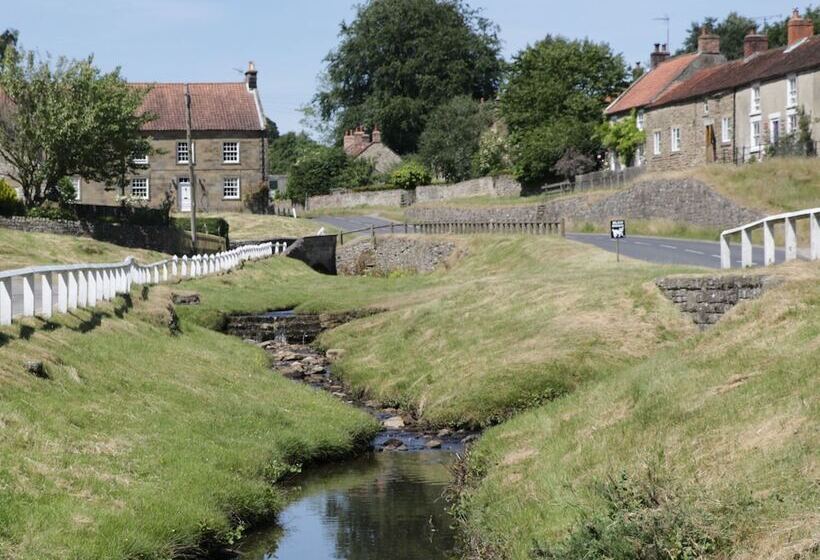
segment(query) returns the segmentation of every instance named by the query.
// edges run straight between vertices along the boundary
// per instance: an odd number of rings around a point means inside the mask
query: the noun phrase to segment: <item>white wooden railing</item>
[[[97,302],[111,300],[118,294],[128,293],[133,285],[151,284],[205,276],[233,269],[244,261],[255,260],[283,254],[287,247],[285,242],[275,243],[269,242],[260,244],[243,246],[216,254],[176,257],[141,266],[132,256],[119,263],[39,266],[0,272],[0,325],[11,325],[13,318],[34,316],[51,317],[54,312],[64,313],[79,308],[95,307]]]
[[[785,260],[789,261],[797,259],[798,243],[796,221],[803,219],[809,219],[810,245],[809,260],[820,260],[820,208],[814,208],[805,210],[775,215],[722,232],[720,237],[721,255],[721,266],[725,269],[731,268],[731,252],[729,242],[730,236],[739,233],[741,237],[741,267],[753,267],[752,246],[751,235],[753,230],[760,227],[764,231],[763,265],[768,266],[774,264],[776,250],[774,232],[774,226],[782,222],[784,226],[785,250]]]

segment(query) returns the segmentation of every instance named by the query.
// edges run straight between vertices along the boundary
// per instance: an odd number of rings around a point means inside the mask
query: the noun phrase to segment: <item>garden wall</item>
[[[521,195],[522,185],[509,176],[500,176],[496,177],[483,177],[447,185],[435,185],[416,187],[416,202],[420,203],[451,199],[483,196],[496,197],[515,197]]]
[[[308,198],[307,211],[329,208],[350,208],[362,206],[374,206],[401,207],[411,205],[415,198],[413,193],[399,189],[371,191],[349,191],[337,192],[326,195],[313,196]]]

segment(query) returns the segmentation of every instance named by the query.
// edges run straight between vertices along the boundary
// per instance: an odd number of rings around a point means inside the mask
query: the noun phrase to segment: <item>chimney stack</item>
[[[381,132],[378,126],[379,125],[374,125],[371,136],[371,142],[375,144],[376,143],[381,143]]]
[[[788,36],[788,45],[790,46],[806,38],[813,36],[814,32],[814,27],[813,22],[809,19],[801,17],[797,8],[795,8],[787,24]]]
[[[655,48],[650,57],[650,63],[651,69],[655,68],[667,59],[669,58],[670,54],[667,49],[666,44],[662,47],[660,43],[653,44]]]
[[[748,57],[758,52],[764,51],[768,49],[768,36],[757,33],[753,28],[746,36],[744,40],[744,57]]]
[[[257,71],[253,62],[250,60],[247,71],[245,73],[245,79],[248,90],[252,91],[257,89]]]
[[[712,54],[716,55],[720,54],[720,36],[713,34],[705,27],[704,27],[698,39],[698,54]]]
[[[346,153],[350,154],[354,151],[355,147],[356,140],[353,134],[353,130],[346,130],[344,135],[343,142],[343,148]]]

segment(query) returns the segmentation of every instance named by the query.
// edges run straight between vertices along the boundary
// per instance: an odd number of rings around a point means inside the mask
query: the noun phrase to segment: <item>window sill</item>
[[[222,161],[223,165],[238,165],[241,163],[238,161]]]
[[[177,165],[187,165],[191,162],[187,161],[177,161]]]

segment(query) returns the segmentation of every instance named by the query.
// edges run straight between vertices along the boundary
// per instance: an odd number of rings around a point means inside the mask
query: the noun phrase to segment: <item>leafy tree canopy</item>
[[[646,136],[644,131],[640,130],[637,125],[637,118],[634,109],[629,116],[618,120],[614,122],[608,121],[603,122],[599,131],[603,145],[618,154],[627,164],[631,164],[639,147],[645,143]]]
[[[765,31],[769,40],[769,46],[772,48],[786,46],[788,37],[787,32],[787,25],[790,15],[778,22],[767,25]],[[814,34],[820,33],[820,7],[816,7],[808,6],[802,13],[803,17],[811,19],[814,25]]]
[[[608,45],[595,43],[588,40],[570,40],[560,37],[548,37],[518,53],[513,60],[508,82],[501,96],[501,111],[510,131],[511,152],[514,172],[519,180],[530,183],[540,182],[555,176],[554,164],[571,148],[592,158],[601,149],[596,133],[602,112],[610,99],[620,93],[627,83],[627,71],[622,56],[614,54]]]
[[[266,131],[269,142],[276,140],[280,135],[277,124],[271,119],[266,117]]]
[[[335,147],[316,146],[300,156],[296,162],[290,167],[287,188],[287,196],[292,200],[303,201],[306,197],[329,193],[331,190],[344,187],[344,181],[347,176],[351,160],[341,148]]]
[[[353,23],[341,25],[341,43],[328,57],[324,86],[314,99],[324,120],[335,120],[336,141],[340,141],[344,131],[362,124],[379,123],[385,143],[401,154],[417,151],[418,140],[430,112],[454,96],[463,95],[491,100],[497,92],[503,67],[496,27],[461,0],[369,0],[360,6]]]
[[[33,53],[16,51],[11,55],[7,52],[0,73],[0,88],[6,95],[0,102],[0,156],[12,166],[9,175],[21,184],[26,206],[37,206],[47,199],[58,200],[58,181],[67,176],[78,175],[92,181],[124,185],[126,175],[139,167],[133,162],[135,154],[149,154],[152,146],[140,131],[142,125],[151,120],[153,115],[138,113],[146,90],[128,86],[117,70],[104,74],[93,66],[93,60],[71,61],[62,58],[55,61],[38,59]]]
[[[269,146],[269,168],[271,173],[278,174],[284,174],[288,173],[293,164],[305,153],[319,146],[320,145],[313,140],[305,133],[299,133],[289,132],[270,141]]]
[[[419,142],[419,155],[424,163],[435,172],[442,175],[447,181],[456,182],[467,179],[471,176],[474,158],[479,149],[482,132],[490,126],[492,120],[491,109],[467,96],[457,96],[440,106],[431,113]]]
[[[19,35],[18,31],[13,29],[8,29],[1,34],[0,35],[0,58],[1,60],[4,56],[7,48],[15,49],[16,48]]]

